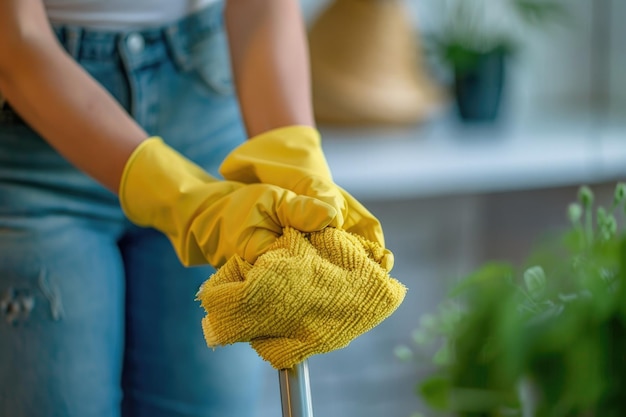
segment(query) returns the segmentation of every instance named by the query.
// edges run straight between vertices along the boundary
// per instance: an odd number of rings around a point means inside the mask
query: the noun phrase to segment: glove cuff
[[[123,210],[127,217],[134,223],[141,226],[151,226],[168,233],[172,222],[172,209],[184,194],[188,194],[190,189],[216,180],[199,167],[165,143],[160,137],[151,137],[142,142],[131,155],[125,166],[120,184],[119,193],[120,202]],[[177,206],[178,217],[181,209]]]
[[[220,172],[225,178],[246,183],[261,182],[275,184],[283,184],[285,172],[294,175],[293,167],[297,167],[300,172],[299,178],[293,178],[294,182],[300,181],[302,177],[311,176],[332,180],[332,176],[321,146],[321,135],[315,127],[300,125],[295,125],[273,129],[253,137],[239,146],[226,157],[220,168]]]

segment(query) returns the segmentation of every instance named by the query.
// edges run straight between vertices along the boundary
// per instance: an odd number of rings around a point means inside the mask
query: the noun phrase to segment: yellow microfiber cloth
[[[197,296],[207,313],[201,323],[208,346],[213,347],[240,342],[249,342],[259,355],[277,369],[289,369],[311,355],[329,352],[347,346],[352,340],[376,326],[391,314],[404,299],[406,287],[388,274],[392,260],[390,252],[382,247],[359,236],[334,228],[327,228],[319,232],[303,233],[287,227],[282,236],[277,239],[267,252],[260,256],[253,265],[237,256],[233,257],[201,286]]]

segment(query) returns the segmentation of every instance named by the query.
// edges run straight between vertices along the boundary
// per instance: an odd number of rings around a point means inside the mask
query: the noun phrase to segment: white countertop
[[[336,182],[358,198],[372,200],[423,197],[441,195],[477,193],[558,186],[589,184],[626,178],[626,119],[601,122],[588,115],[577,116],[569,115],[488,126],[466,126],[449,118],[439,120],[422,126],[385,128],[359,128],[321,127],[324,149]]]

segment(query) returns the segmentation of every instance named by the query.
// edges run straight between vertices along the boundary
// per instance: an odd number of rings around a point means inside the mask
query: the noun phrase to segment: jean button
[[[135,32],[129,34],[126,39],[126,44],[128,48],[131,53],[139,53],[144,50],[145,42],[143,36],[140,34]]]

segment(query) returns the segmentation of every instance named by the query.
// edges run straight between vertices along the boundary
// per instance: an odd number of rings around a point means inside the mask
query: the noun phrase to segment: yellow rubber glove
[[[407,289],[380,266],[380,258],[386,256],[386,251],[376,243],[367,241],[359,236],[334,228],[307,234],[288,228],[267,252],[259,257],[254,266],[237,256],[230,260],[200,287],[198,297],[207,313],[201,322],[208,346],[212,347],[240,342],[250,342],[259,355],[278,369],[290,368],[313,354],[324,353],[347,346],[353,339],[378,325],[401,304]]]
[[[133,153],[126,164],[120,186],[119,195],[122,207],[127,217],[137,225],[154,227],[168,236],[183,264],[190,265],[209,263],[217,268],[236,254],[249,262],[254,262],[281,234],[286,225],[304,231],[314,231],[322,229],[332,222],[336,215],[334,208],[316,199],[301,196],[276,186],[263,184],[246,185],[241,183],[216,179],[167,145],[160,138],[154,137],[143,142]]]
[[[333,206],[339,213],[334,226],[359,235],[385,246],[383,232],[379,221],[359,202],[347,192],[333,182],[332,176],[321,147],[321,139],[318,130],[309,126],[290,126],[272,130],[256,136],[245,142],[230,153],[223,162],[219,171],[226,179],[248,183],[260,182],[277,185],[293,191],[298,194],[317,198]]]

